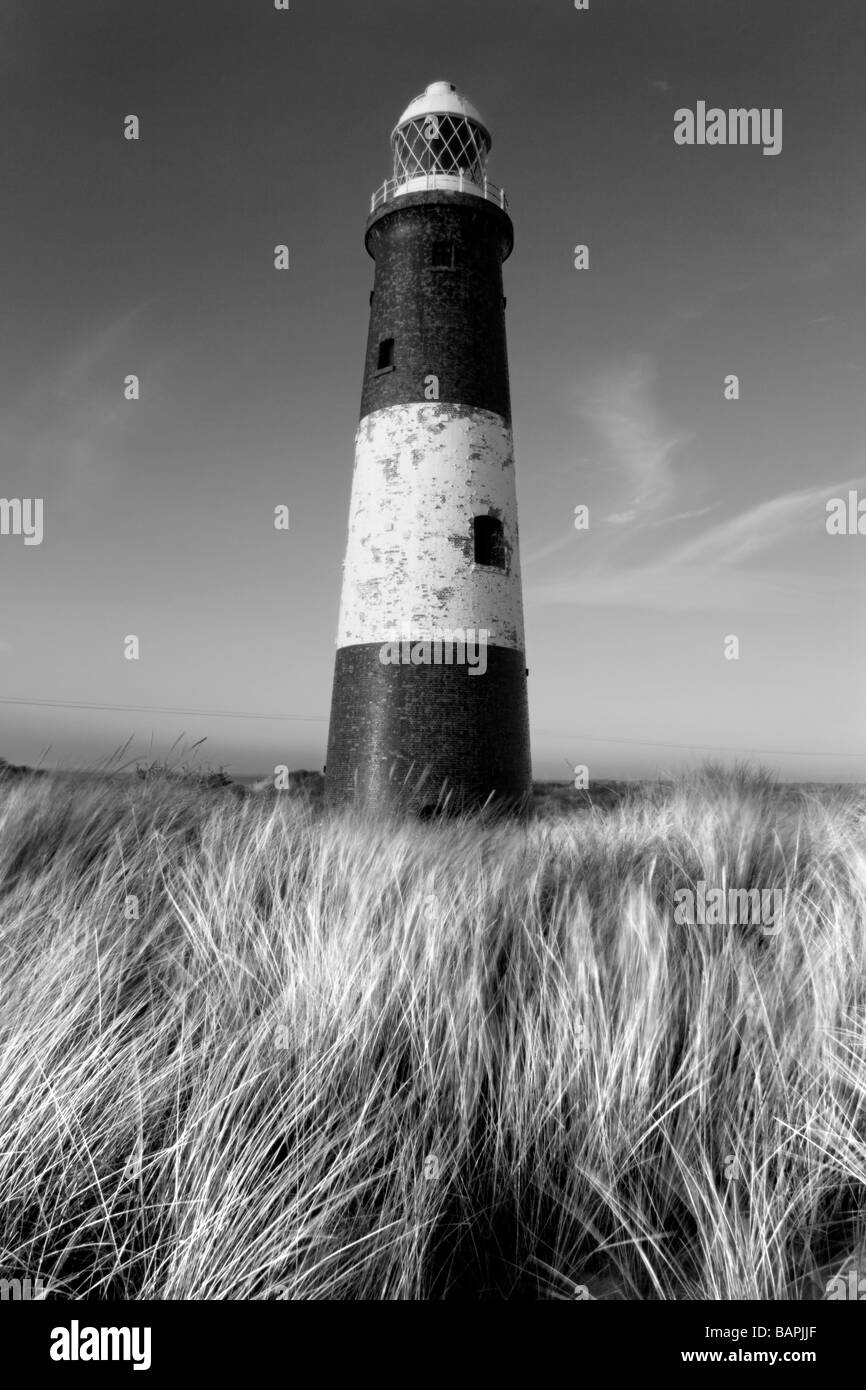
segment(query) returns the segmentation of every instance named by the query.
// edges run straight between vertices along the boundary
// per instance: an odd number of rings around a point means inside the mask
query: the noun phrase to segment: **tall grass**
[[[782,797],[765,777],[710,771],[672,786],[628,795],[619,807],[513,823],[397,823],[323,814],[302,800],[234,795],[166,780],[23,781],[0,791],[0,1108],[0,1277],[40,1277],[61,1297],[257,1298],[619,1297],[649,1299],[814,1298],[863,1245],[866,1180],[866,806],[861,792]],[[675,925],[673,892],[696,882],[783,890],[780,929]]]

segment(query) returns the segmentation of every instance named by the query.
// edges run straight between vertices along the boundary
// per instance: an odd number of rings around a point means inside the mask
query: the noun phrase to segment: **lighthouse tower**
[[[420,812],[521,800],[531,789],[525,654],[502,268],[514,242],[504,192],[486,177],[491,137],[477,110],[449,82],[435,82],[410,103],[392,133],[393,175],[372,196],[364,243],[375,265],[341,600],[326,769],[326,796],[333,805],[353,800],[375,806],[397,801]]]

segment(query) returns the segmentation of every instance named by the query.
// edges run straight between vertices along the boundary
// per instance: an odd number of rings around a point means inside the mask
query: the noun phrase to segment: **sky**
[[[866,493],[866,336],[864,326],[863,60],[866,12],[860,0],[591,0],[586,12],[563,0],[504,5],[490,0],[293,0],[287,13],[268,0],[0,0],[1,222],[0,497],[44,499],[42,544],[0,534],[0,756],[48,766],[92,766],[130,739],[130,754],[155,757],[206,740],[194,756],[239,774],[323,764],[373,262],[362,245],[371,192],[392,172],[388,136],[402,109],[433,80],[453,81],[480,110],[493,134],[489,176],[505,187],[515,228],[515,250],[504,266],[535,777],[568,778],[579,763],[594,777],[651,777],[709,758],[757,762],[786,778],[861,781],[866,771],[866,536],[827,534],[827,500]],[[782,152],[765,157],[760,146],[678,146],[674,112],[698,105],[782,109]],[[274,245],[289,246],[290,269],[274,269]],[[140,139],[123,139],[126,115],[139,116]],[[575,270],[575,245],[589,246],[589,269]],[[140,377],[140,399],[124,399],[127,375]],[[273,527],[278,505],[290,507],[289,531]],[[575,506],[589,507],[589,529],[575,530]],[[728,375],[739,377],[739,400],[724,398]],[[139,637],[139,660],[125,658],[127,636]]]

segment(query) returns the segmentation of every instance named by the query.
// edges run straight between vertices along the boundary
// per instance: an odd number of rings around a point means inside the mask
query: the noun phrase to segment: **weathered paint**
[[[486,628],[490,644],[523,651],[524,637],[511,428],[495,413],[448,404],[393,406],[362,419],[356,437],[354,478],[337,642],[338,646],[399,640],[406,630],[419,639],[436,629]],[[473,515],[493,514],[502,521],[508,566],[505,570],[475,565],[472,559]]]

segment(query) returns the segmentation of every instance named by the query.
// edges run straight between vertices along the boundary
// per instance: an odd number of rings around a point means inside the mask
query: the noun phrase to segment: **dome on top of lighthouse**
[[[477,109],[465,96],[460,93],[454,84],[446,81],[438,81],[428,85],[424,92],[414,98],[407,107],[396,124],[395,131],[406,124],[429,115],[447,115],[466,119],[481,129],[487,137],[488,147],[490,143],[490,135],[485,123]]]

